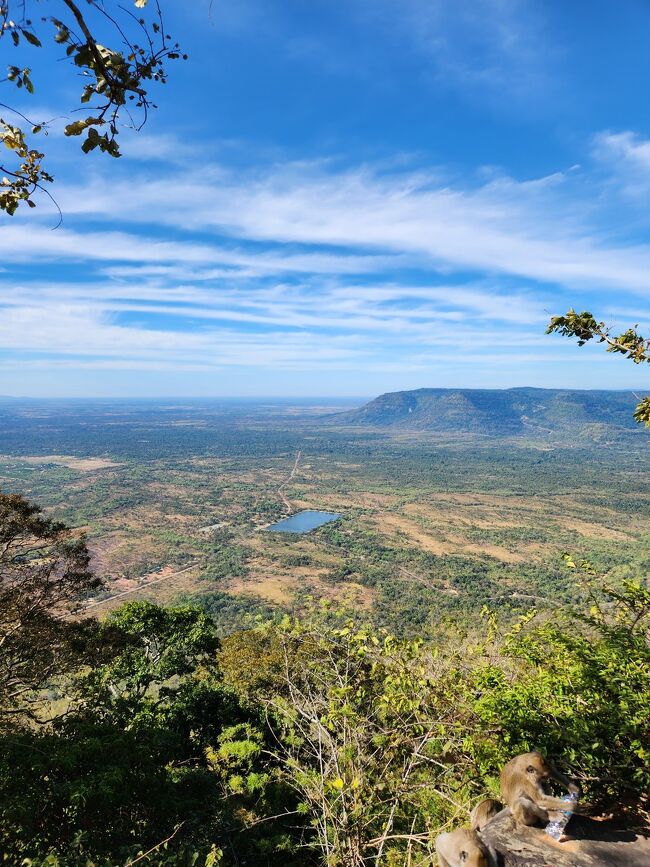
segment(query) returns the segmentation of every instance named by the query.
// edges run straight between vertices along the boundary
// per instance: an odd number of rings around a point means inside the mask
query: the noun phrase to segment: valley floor
[[[409,633],[450,616],[463,618],[487,605],[517,611],[535,604],[571,599],[580,594],[560,561],[563,551],[587,559],[618,580],[650,563],[650,486],[645,439],[628,437],[609,443],[534,440],[387,432],[321,425],[307,414],[223,414],[184,409],[182,419],[170,411],[123,409],[121,415],[102,407],[90,408],[82,419],[53,407],[28,424],[18,411],[2,418],[4,453],[0,458],[0,487],[23,494],[87,533],[97,572],[107,578],[106,593],[88,601],[88,610],[100,615],[129,598],[146,598],[164,602],[190,597],[222,616],[227,631],[251,613],[305,607],[310,599],[345,600],[396,631]],[[288,510],[315,509],[341,513],[342,519],[303,536],[262,533],[260,529],[285,516]]]

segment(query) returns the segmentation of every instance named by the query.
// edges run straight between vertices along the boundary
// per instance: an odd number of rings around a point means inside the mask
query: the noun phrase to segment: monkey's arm
[[[537,824],[539,822],[547,823],[549,820],[549,815],[548,811],[538,804],[534,799],[527,795],[522,795],[511,802],[510,807],[515,824],[523,824],[529,826]]]
[[[552,778],[566,788],[569,793],[580,794],[580,787],[573,781],[561,772],[558,769],[554,762],[548,761],[552,772]]]
[[[540,807],[548,811],[565,811],[569,810],[576,813],[580,814],[586,809],[587,805],[582,805],[568,802],[562,799],[540,793],[540,795],[535,799],[535,803]]]

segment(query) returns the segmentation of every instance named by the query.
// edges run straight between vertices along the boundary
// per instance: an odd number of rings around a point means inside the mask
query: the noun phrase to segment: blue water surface
[[[334,513],[312,510],[304,510],[269,526],[265,530],[272,532],[295,533],[299,534],[306,533],[322,525],[338,519],[342,515]]]

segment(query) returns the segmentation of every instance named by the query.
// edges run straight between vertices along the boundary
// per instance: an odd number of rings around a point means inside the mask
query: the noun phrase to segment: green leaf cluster
[[[607,344],[607,351],[620,354],[638,364],[650,362],[650,340],[639,333],[636,325],[617,335],[613,335],[610,328],[602,321],[598,322],[588,310],[578,313],[571,308],[564,316],[553,316],[545,333],[557,333],[563,336],[574,337],[578,339],[578,345],[582,346],[594,339],[598,342]],[[639,401],[634,412],[634,417],[637,422],[650,427],[650,397],[645,397]]]
[[[124,7],[109,11],[100,0],[88,0],[83,6],[72,0],[48,0],[46,5],[55,14],[43,15],[36,23],[26,15],[28,3],[3,0],[0,4],[0,39],[10,40],[15,50],[24,43],[39,50],[48,37],[37,35],[36,27],[53,28],[52,43],[64,50],[65,56],[85,80],[79,98],[81,105],[92,103],[92,115],[66,124],[65,136],[85,136],[81,148],[85,154],[97,149],[114,157],[120,157],[118,137],[123,125],[123,114],[128,109],[129,124],[141,129],[154,105],[149,94],[150,84],[164,84],[167,80],[166,62],[187,57],[165,28],[159,4],[146,18],[146,0],[133,0],[140,17]],[[48,130],[45,122],[32,123],[24,114],[5,104],[4,109],[16,118],[13,123],[0,119],[0,137],[16,159],[10,166],[0,165],[0,209],[12,216],[22,202],[35,208],[34,194],[40,190],[49,195],[44,185],[53,181],[52,176],[40,166],[45,154],[26,146],[25,130],[15,124],[26,121],[34,134]],[[6,79],[8,83],[31,94],[36,91],[30,68],[9,64]],[[115,43],[116,47],[105,46],[99,41],[105,37]],[[140,121],[134,120],[134,114],[140,112]]]

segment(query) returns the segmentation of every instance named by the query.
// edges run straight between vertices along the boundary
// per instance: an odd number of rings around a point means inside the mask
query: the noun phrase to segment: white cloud
[[[387,255],[333,253],[325,250],[316,252],[299,251],[243,250],[214,243],[160,239],[148,234],[63,228],[54,230],[35,223],[17,221],[0,227],[3,261],[15,263],[64,259],[73,261],[131,263],[104,267],[102,272],[109,276],[133,278],[164,276],[170,279],[212,280],[233,277],[273,275],[288,273],[331,274],[352,274],[371,273],[400,264],[400,256],[392,253]],[[116,207],[123,191],[116,190],[117,200],[107,201],[99,212],[95,208],[85,211],[108,221],[117,218]],[[129,215],[132,221],[137,221],[137,206],[133,206]],[[138,185],[133,184],[128,195],[138,197]]]
[[[83,232],[83,240],[68,230],[52,233],[29,226],[8,230],[6,246],[10,258],[61,255],[136,262],[246,265],[268,271],[357,272],[385,267],[386,261],[372,261],[371,254],[402,257],[402,264],[441,270],[466,269],[567,285],[609,288],[616,286],[647,293],[650,247],[647,243],[621,244],[617,225],[608,237],[604,227],[594,221],[593,179],[562,173],[522,182],[502,177],[474,187],[441,183],[438,173],[376,172],[369,168],[336,171],[333,167],[289,164],[271,167],[253,176],[215,171],[215,180],[172,174],[165,181],[139,176],[121,184],[96,181],[88,188],[69,188],[62,201],[67,218],[118,219],[147,228],[153,225],[186,232],[191,239],[182,243],[119,233]],[[244,242],[282,246],[255,252],[225,251],[205,237],[225,234]],[[355,258],[346,259],[341,250],[351,251]],[[174,209],[169,209],[170,189],[173,193]]]
[[[5,225],[0,232],[6,262],[58,257],[135,264],[210,266],[245,269],[243,273],[371,273],[402,265],[443,271],[468,270],[580,287],[620,287],[646,294],[650,247],[647,243],[621,244],[618,224],[608,237],[604,227],[593,223],[593,204],[580,176],[558,174],[522,182],[502,177],[474,187],[441,183],[438,174],[376,172],[369,168],[336,171],[332,166],[291,164],[271,167],[255,176],[228,173],[221,169],[200,177],[170,173],[165,181],[140,175],[123,182],[103,182],[97,178],[89,185],[66,188],[61,198],[66,220],[80,226],[53,231],[32,222]],[[84,220],[138,224],[141,234],[81,228]],[[255,248],[233,249],[214,238],[226,235]],[[223,270],[213,275],[225,279]]]
[[[94,175],[90,183],[62,189],[66,225],[54,232],[33,218],[5,222],[0,231],[3,267],[17,270],[0,275],[0,349],[52,356],[62,364],[155,370],[209,370],[232,366],[314,370],[393,366],[416,370],[462,358],[491,365],[535,365],[540,358],[570,358],[542,333],[550,314],[565,306],[566,293],[620,291],[619,303],[632,307],[635,295],[647,295],[650,244],[619,242],[619,223],[608,233],[597,221],[584,187],[585,173],[557,173],[524,181],[496,176],[470,185],[446,180],[444,171],[414,172],[384,166],[340,169],[332,162],[276,164],[254,173],[235,173],[215,165],[200,176],[169,169],[163,181],[140,170],[126,181]],[[41,267],[47,279],[19,280],[26,263],[32,276]],[[635,146],[627,139],[616,146]]]
[[[146,327],[118,325],[97,308],[71,304],[52,303],[45,308],[39,305],[7,307],[0,321],[0,347],[26,352],[46,352],[55,356],[62,355],[93,359],[104,358],[103,363],[109,365],[116,360],[119,365],[130,364],[137,369],[142,362],[170,370],[182,365],[192,364],[206,370],[233,365],[253,367],[271,365],[281,368],[303,367],[306,362],[314,366],[341,364],[364,354],[364,350],[346,338],[334,337],[326,343],[316,340],[315,335],[306,332],[293,335],[271,331],[262,334],[246,334],[220,329],[204,331],[161,331]],[[83,367],[86,362],[77,360],[77,365]]]
[[[644,139],[630,131],[616,132],[603,132],[594,137],[594,152],[597,157],[609,163],[610,167],[617,168],[622,161],[629,166],[646,174],[650,175],[650,140]]]
[[[422,345],[456,345],[459,341],[478,347],[494,345],[495,341],[510,346],[534,343],[538,335],[524,331],[522,324],[538,326],[545,320],[541,304],[520,293],[499,293],[481,286],[374,286],[334,283],[315,292],[311,285],[276,285],[246,291],[211,289],[202,285],[175,287],[86,284],[0,287],[0,306],[4,312],[0,335],[0,346],[59,351],[99,354],[124,350],[123,340],[133,340],[142,349],[159,346],[172,357],[178,347],[184,352],[194,340],[201,352],[212,351],[209,334],[215,329],[228,334],[229,344],[241,333],[242,351],[248,353],[253,340],[266,341],[269,330],[287,335],[295,342],[302,333],[309,336],[302,345],[307,362],[311,356],[313,339],[329,345],[338,340],[345,348],[365,346],[366,351],[378,354],[390,343],[409,353]],[[519,329],[507,338],[497,335],[497,323],[517,322]],[[143,330],[137,323],[155,316],[158,326]],[[249,325],[265,329],[259,336],[244,333]],[[66,343],[47,337],[54,332],[68,335]]]
[[[595,158],[605,169],[610,179],[610,187],[619,190],[626,199],[641,206],[643,216],[647,211],[647,199],[650,188],[650,141],[631,131],[613,132],[609,131],[601,133],[594,137],[592,153]]]

